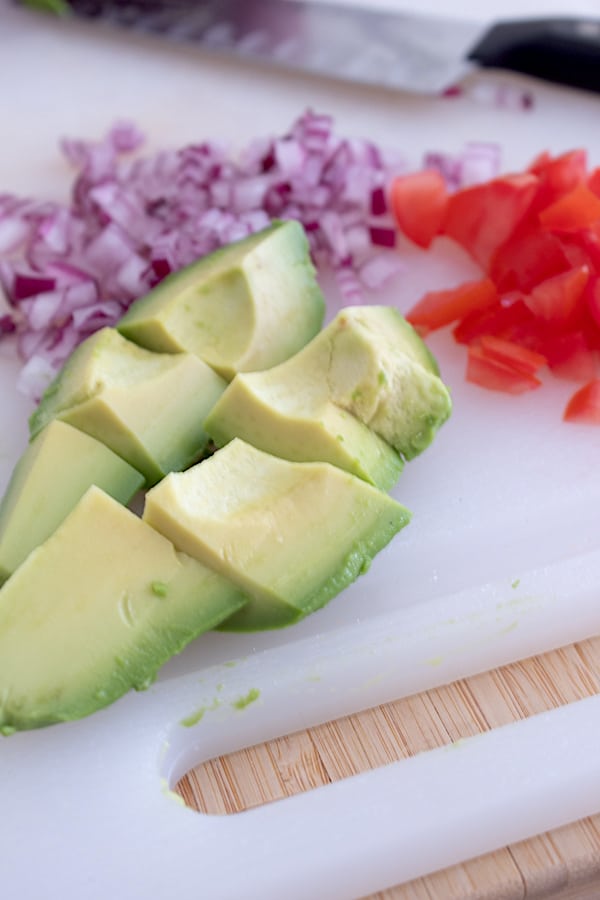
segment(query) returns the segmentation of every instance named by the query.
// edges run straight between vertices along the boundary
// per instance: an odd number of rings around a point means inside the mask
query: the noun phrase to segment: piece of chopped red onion
[[[488,82],[476,81],[471,84],[459,84],[451,85],[443,91],[443,96],[450,99],[465,97],[494,107],[499,109],[506,108],[513,110],[529,111],[535,106],[535,98],[533,92],[503,81],[496,81]]]
[[[65,138],[61,150],[76,172],[69,203],[47,203],[0,193],[0,286],[6,295],[9,310],[0,317],[0,336],[16,332],[18,349],[25,363],[18,388],[37,399],[56,371],[79,342],[100,327],[114,324],[134,299],[146,293],[167,275],[228,243],[263,229],[274,219],[297,219],[304,226],[316,265],[334,271],[343,304],[368,302],[368,294],[394,278],[403,267],[400,258],[388,249],[395,246],[395,229],[390,223],[386,194],[390,179],[408,168],[397,152],[380,148],[370,141],[337,136],[332,117],[307,110],[282,137],[254,139],[235,156],[216,142],[207,141],[145,157],[132,155],[143,143],[142,133],[130,123],[117,123],[99,143]],[[473,145],[455,158],[439,154],[425,158],[443,173],[451,189],[486,178],[497,161],[497,149],[489,145]]]
[[[436,152],[429,152],[425,154],[423,161],[424,168],[438,170],[445,180],[450,190],[454,190],[490,180],[499,174],[501,159],[499,146],[493,143],[479,142],[469,142],[460,153],[455,154]]]

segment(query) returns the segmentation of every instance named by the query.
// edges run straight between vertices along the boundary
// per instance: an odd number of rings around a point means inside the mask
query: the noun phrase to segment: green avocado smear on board
[[[323,328],[325,306],[302,227],[292,221],[274,225],[189,266],[135,303],[117,326],[100,330],[78,345],[31,416],[31,440],[15,467],[0,508],[0,734],[87,717],[130,691],[148,688],[164,663],[202,633],[214,629],[243,632],[287,627],[320,609],[368,569],[377,555],[410,521],[411,513],[388,494],[410,460],[426,449],[452,411],[451,399],[436,362],[414,329],[390,306],[346,308]],[[233,703],[234,709],[247,709],[260,696],[258,687]],[[127,506],[143,490],[141,516]],[[204,708],[184,723],[200,722]]]

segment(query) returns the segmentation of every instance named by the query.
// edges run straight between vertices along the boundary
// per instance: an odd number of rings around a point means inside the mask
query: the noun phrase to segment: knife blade
[[[89,18],[196,45],[207,50],[335,78],[421,93],[440,93],[459,83],[464,76],[478,67],[507,69],[557,83],[600,92],[600,18],[544,18],[497,22],[488,27],[478,23],[415,13],[297,0],[23,0],[34,5],[56,5],[78,17]]]

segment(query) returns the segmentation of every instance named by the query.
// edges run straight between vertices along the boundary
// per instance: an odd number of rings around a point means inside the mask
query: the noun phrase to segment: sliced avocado
[[[197,355],[229,381],[237,372],[266,369],[290,357],[317,334],[323,323],[325,305],[310,256],[308,242],[302,226],[296,221],[276,222],[263,231],[221,249],[165,279],[147,295],[133,303],[117,326],[124,336],[149,349],[164,352],[188,351]]]
[[[15,466],[4,496],[0,504],[0,584],[14,572],[32,550],[47,539],[63,520],[91,485],[97,485],[122,504],[127,504],[144,483],[144,477],[103,444],[86,434],[59,420],[54,420],[49,423],[31,442]]]
[[[323,367],[314,363],[305,368],[300,354],[280,365],[264,372],[237,374],[205,420],[205,427],[217,446],[223,446],[233,438],[238,437],[260,449],[295,462],[320,461],[328,462],[367,481],[385,491],[391,489],[398,479],[403,467],[403,461],[397,452],[363,423],[331,401],[327,383],[323,376]]]
[[[232,581],[251,598],[247,606],[221,624],[224,630],[247,631],[289,625],[324,605],[361,574],[374,557],[409,520],[411,514],[392,498],[356,477],[327,463],[293,463],[263,452],[236,438],[209,459],[183,473],[171,474],[147,494],[143,519],[171,540],[178,549],[194,557]]]
[[[237,588],[199,562],[175,551],[171,543],[98,488],[92,486],[51,537],[31,554],[0,590],[0,733],[12,732],[80,718],[106,706],[132,688],[143,689],[151,683],[160,666],[199,634],[214,627],[243,606],[245,599]]]
[[[440,377],[437,362],[418,334],[395,308],[383,306],[358,306],[342,310],[328,327],[306,349],[305,364],[310,366],[312,358],[324,359],[317,344],[324,342],[329,346],[329,363],[325,373],[332,401],[356,417],[386,441],[406,460],[414,458],[430,444],[439,428],[451,414],[452,404],[448,389]]]
[[[325,329],[290,359],[264,372],[237,374],[209,414],[204,425],[218,447],[237,436],[265,451],[296,461],[321,460],[336,465],[387,491],[399,477],[405,459],[410,459],[426,447],[451,410],[450,394],[439,376],[436,361],[415,330],[393,307],[368,306],[343,309]]]
[[[205,417],[226,386],[226,382],[192,353],[164,354],[151,352],[128,341],[113,328],[104,328],[91,336],[76,348],[45,393],[30,420],[30,432],[33,438],[52,418],[59,418],[101,441],[143,474],[148,484],[153,484],[169,471],[184,468],[203,456],[209,440],[203,425]]]

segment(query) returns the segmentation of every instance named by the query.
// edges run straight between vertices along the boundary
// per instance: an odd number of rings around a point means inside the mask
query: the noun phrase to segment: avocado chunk
[[[306,348],[305,363],[310,364],[311,356],[321,360],[325,358],[318,344],[325,343],[329,349],[329,361],[324,375],[327,379],[332,401],[339,407],[348,411],[386,441],[406,460],[412,459],[429,446],[438,430],[451,414],[452,404],[448,389],[441,379],[437,362],[416,331],[395,308],[386,306],[358,306],[342,310],[328,327]]]
[[[172,474],[147,493],[143,519],[167,537],[180,550],[193,556],[240,587],[250,598],[249,604],[220,625],[222,630],[243,631],[280,627],[291,624],[324,605],[366,570],[373,558],[409,520],[411,514],[392,498],[358,478],[324,462],[289,462],[261,451],[236,438],[209,459],[182,473]]]
[[[316,335],[323,323],[325,304],[310,256],[308,242],[301,224],[292,220],[274,223],[264,230],[214,252],[182,270],[167,277],[147,295],[134,302],[118,324],[119,331],[127,338],[152,350],[164,352],[188,351],[200,357],[226,379],[230,380],[236,372],[266,369],[288,358]]]
[[[323,367],[313,364],[305,366],[300,354],[280,365],[264,372],[238,374],[229,385],[205,420],[205,427],[216,445],[220,447],[237,437],[268,453],[296,462],[327,462],[355,475],[385,491],[390,490],[398,479],[403,467],[403,461],[397,452],[362,422],[331,401],[327,383],[323,376]]]
[[[385,490],[392,488],[402,470],[403,462],[425,449],[451,411],[450,393],[439,376],[438,365],[418,334],[394,307],[366,306],[343,309],[326,328],[293,357],[268,371],[238,374],[209,413],[204,425],[218,447],[237,436],[259,448],[293,461],[327,461]]]
[[[0,584],[13,573],[34,548],[45,541],[60,524],[91,485],[97,485],[122,504],[127,504],[144,483],[144,477],[103,444],[86,434],[59,420],[53,420],[33,439],[15,466],[4,496],[0,504]]]
[[[0,732],[6,733],[84,717],[112,703],[130,689],[145,689],[153,680],[160,666],[200,633],[213,628],[244,605],[245,599],[237,588],[199,562],[175,551],[173,544],[98,488],[93,485],[48,540],[35,550],[0,589]]]
[[[32,438],[52,419],[59,418],[102,442],[144,475],[147,484],[153,484],[170,471],[184,468],[200,459],[206,449],[209,439],[203,425],[204,419],[226,386],[226,382],[207,365],[193,355],[185,353],[169,354],[155,353],[140,347],[122,337],[114,328],[104,328],[93,334],[76,348],[47,390],[30,419],[30,431]]]

